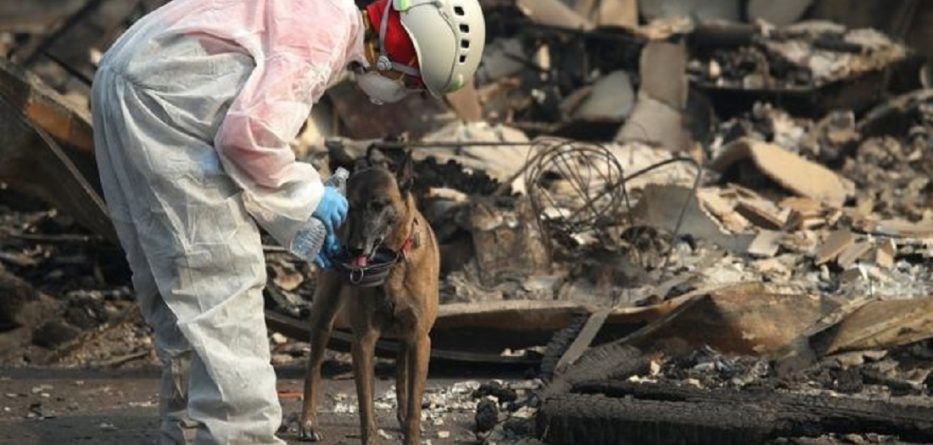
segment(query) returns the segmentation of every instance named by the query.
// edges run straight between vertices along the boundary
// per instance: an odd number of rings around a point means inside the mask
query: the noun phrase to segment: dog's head
[[[413,169],[411,153],[407,152],[404,158],[394,174],[383,164],[372,164],[359,166],[348,180],[347,189],[347,196],[349,207],[347,222],[345,226],[346,245],[352,258],[358,259],[372,256],[383,241],[390,239],[409,213],[408,202],[413,182]]]

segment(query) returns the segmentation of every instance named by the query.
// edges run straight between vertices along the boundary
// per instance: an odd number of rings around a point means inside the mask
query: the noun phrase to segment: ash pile
[[[474,84],[442,100],[414,95],[394,105],[376,107],[348,81],[332,88],[315,108],[293,150],[325,174],[372,152],[390,164],[410,149],[416,159],[418,202],[438,236],[443,258],[440,314],[432,336],[434,361],[522,367],[540,379],[518,399],[487,391],[467,405],[477,410],[477,439],[487,443],[933,443],[933,183],[933,38],[933,5],[919,1],[682,1],[486,0],[487,48]],[[35,22],[0,23],[7,56],[0,64],[4,143],[0,147],[0,355],[5,365],[132,366],[155,361],[150,335],[133,307],[132,288],[96,185],[87,96],[96,61],[116,34],[157,2],[76,1],[69,12]],[[267,315],[277,365],[299,362],[307,351],[307,317],[316,271],[273,245],[267,247]],[[347,324],[339,319],[332,347],[348,347]]]

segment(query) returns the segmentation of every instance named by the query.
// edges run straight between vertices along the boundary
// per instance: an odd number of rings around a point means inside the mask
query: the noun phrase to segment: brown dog
[[[342,306],[347,311],[355,339],[351,350],[358,397],[363,444],[376,443],[377,429],[373,406],[375,344],[382,334],[391,335],[399,340],[396,383],[398,407],[397,416],[407,444],[420,444],[421,403],[427,376],[431,341],[428,335],[436,319],[438,303],[439,254],[435,236],[429,225],[417,208],[411,192],[413,177],[411,158],[409,153],[395,176],[385,167],[367,167],[356,171],[348,182],[349,215],[344,227],[348,249],[356,265],[366,265],[364,258],[370,256],[381,245],[399,253],[398,262],[391,268],[384,284],[377,287],[358,287],[346,284],[346,278],[333,271],[322,274],[315,293],[311,310],[311,351],[305,385],[301,430],[301,438],[308,440],[320,440],[316,409],[317,398],[321,391],[321,366],[336,314]]]

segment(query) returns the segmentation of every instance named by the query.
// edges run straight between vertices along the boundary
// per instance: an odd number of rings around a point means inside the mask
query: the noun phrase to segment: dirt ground
[[[47,445],[80,444],[115,445],[157,443],[158,412],[158,368],[147,367],[138,369],[116,370],[82,369],[27,369],[0,368],[0,445]],[[321,415],[325,445],[359,443],[359,430],[353,381],[345,365],[326,370],[325,395],[322,399]],[[442,424],[429,420],[423,422],[425,443],[440,444],[477,443],[473,431],[473,411],[455,409],[441,417]],[[299,412],[304,370],[297,366],[277,367],[279,391],[287,430],[279,435],[290,444],[300,444],[294,429]],[[428,392],[440,390],[466,380],[484,380],[484,375],[461,369],[434,372],[428,383]],[[393,410],[377,408],[380,427],[389,435],[395,436],[400,434]],[[392,386],[391,368],[378,372],[377,395],[385,394]],[[352,406],[354,413],[340,412],[341,398],[343,407]],[[446,440],[437,437],[444,432],[450,433]],[[382,443],[394,442],[383,438]]]

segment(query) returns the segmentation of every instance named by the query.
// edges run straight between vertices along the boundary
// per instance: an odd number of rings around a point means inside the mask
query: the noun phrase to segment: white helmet
[[[395,70],[413,76],[420,76],[431,94],[438,97],[458,90],[472,79],[482,56],[485,42],[485,24],[483,14],[478,0],[390,0],[384,11],[379,32],[379,57],[376,66],[379,71]],[[412,41],[418,58],[419,69],[390,60],[384,43],[390,8],[397,10],[400,14],[401,23]]]

